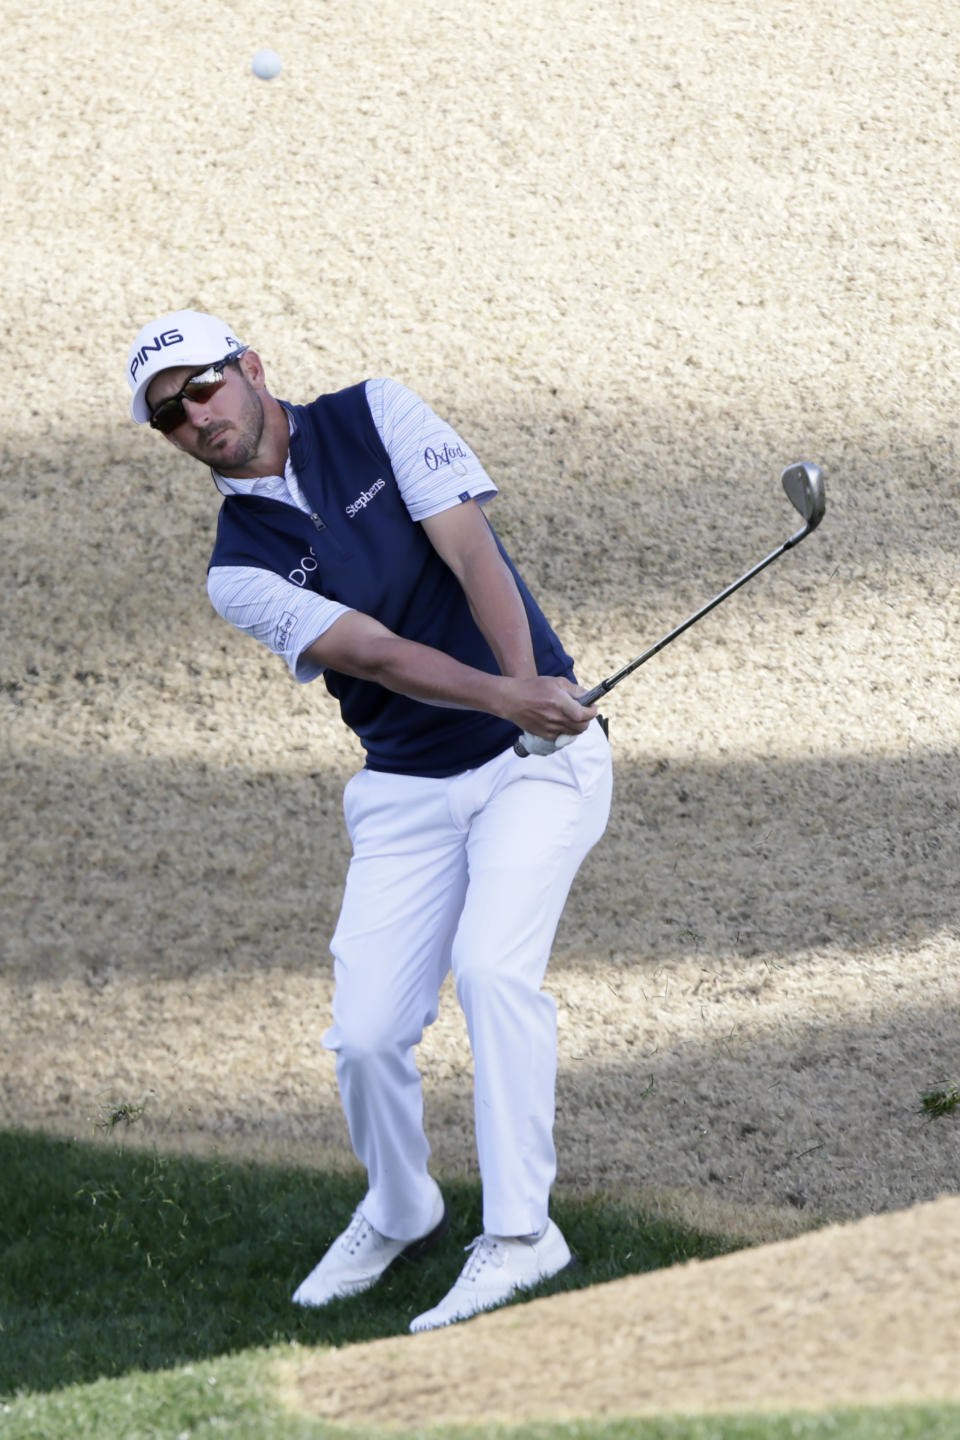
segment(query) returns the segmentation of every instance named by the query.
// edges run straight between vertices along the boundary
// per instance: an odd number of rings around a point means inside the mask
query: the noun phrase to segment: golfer
[[[344,812],[353,852],[332,945],[335,981],[332,1022],[321,1043],[332,1052],[352,1145],[367,1174],[368,1189],[351,1221],[292,1296],[299,1305],[318,1306],[371,1288],[398,1256],[417,1254],[440,1239],[449,1225],[443,1196],[431,1173],[415,1047],[437,1015],[440,986],[451,969],[473,1049],[476,1141],[483,1192],[483,1227],[452,1290],[409,1328],[423,1331],[467,1318],[566,1268],[571,1251],[547,1209],[556,1166],[553,1132],[557,1055],[555,1001],[541,990],[556,928],[577,868],[605,829],[612,791],[609,747],[595,709],[579,705],[571,661],[484,516],[496,488],[463,439],[412,392],[393,380],[368,380],[298,407],[271,395],[260,358],[217,318],[186,310],[164,315],[138,333],[126,362],[133,417],[209,468],[223,499],[208,577],[209,596],[220,616],[282,657],[300,684],[321,678],[365,750],[365,765],[345,786]],[[521,756],[513,747],[521,732],[545,739],[544,754]]]

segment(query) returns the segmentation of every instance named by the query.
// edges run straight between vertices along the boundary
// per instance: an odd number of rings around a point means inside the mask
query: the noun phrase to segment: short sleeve
[[[420,521],[469,499],[484,503],[496,495],[497,489],[477,458],[456,431],[411,390],[394,380],[378,379],[366,381],[366,394],[372,417],[389,456],[400,491],[412,519]]]
[[[214,566],[208,573],[207,587],[210,600],[218,614],[237,629],[259,641],[285,660],[295,678],[304,684],[322,675],[323,667],[303,658],[304,652],[339,618],[350,611],[348,607],[302,588],[270,571],[248,566]]]

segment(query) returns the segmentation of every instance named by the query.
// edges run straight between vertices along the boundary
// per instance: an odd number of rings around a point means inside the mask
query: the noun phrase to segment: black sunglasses
[[[150,415],[149,425],[165,434],[170,433],[187,419],[183,402],[185,398],[203,404],[223,384],[225,367],[238,361],[248,347],[243,346],[201,372],[189,378],[177,393],[160,402]]]

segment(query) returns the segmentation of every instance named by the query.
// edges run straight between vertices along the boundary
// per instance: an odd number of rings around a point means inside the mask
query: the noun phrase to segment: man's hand
[[[528,735],[552,742],[563,736],[574,738],[585,730],[597,713],[596,706],[583,707],[576,697],[585,693],[585,689],[561,677],[538,677],[534,679],[512,679],[506,682],[506,703],[502,711],[503,716],[519,726]]]

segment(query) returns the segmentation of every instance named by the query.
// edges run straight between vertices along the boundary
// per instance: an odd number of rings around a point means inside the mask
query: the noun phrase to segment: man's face
[[[225,474],[241,471],[254,461],[259,451],[264,429],[264,408],[259,390],[263,386],[262,369],[255,354],[248,352],[223,368],[223,382],[202,402],[183,397],[184,421],[165,436],[181,451]],[[203,366],[182,366],[163,370],[151,383],[145,396],[152,411],[165,399],[177,394],[188,380],[208,368]]]

